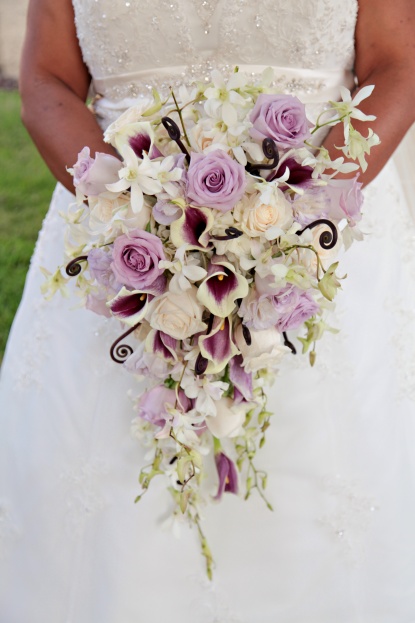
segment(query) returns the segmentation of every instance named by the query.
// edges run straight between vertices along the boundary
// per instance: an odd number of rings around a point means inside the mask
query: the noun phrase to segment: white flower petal
[[[234,125],[237,121],[237,113],[234,107],[228,102],[224,102],[223,106],[222,107],[222,116],[223,120],[228,127]]]
[[[354,97],[352,102],[353,106],[357,106],[358,105],[365,99],[369,97],[372,93],[375,87],[375,85],[367,85],[359,90],[357,94]]]

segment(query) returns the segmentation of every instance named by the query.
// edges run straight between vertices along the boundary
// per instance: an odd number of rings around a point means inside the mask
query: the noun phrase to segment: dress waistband
[[[229,76],[234,72],[236,65],[225,65],[217,67],[212,65],[209,69],[199,73],[195,70],[189,71],[188,66],[174,66],[162,68],[153,68],[136,72],[120,74],[94,79],[93,84],[96,93],[115,102],[125,99],[134,98],[151,94],[153,87],[165,94],[171,87],[178,87],[183,84],[189,85],[195,82],[208,82],[210,73],[215,68],[220,70],[225,76]],[[327,100],[326,93],[337,92],[339,87],[343,85],[349,88],[353,86],[354,78],[351,69],[330,69],[320,70],[291,67],[271,66],[274,71],[273,85],[282,91],[294,94],[302,94],[307,101],[321,101],[322,97]],[[244,65],[237,65],[240,72],[245,74],[250,78],[259,78],[265,69],[270,66],[264,65]]]
[[[184,66],[174,66],[163,68],[158,68],[94,79],[93,86],[95,93],[101,96],[93,105],[100,125],[104,129],[139,98],[151,96],[152,89],[156,88],[162,95],[168,95],[170,88],[177,88],[182,85],[190,86],[194,82],[208,82],[210,73],[215,67],[211,67],[209,72],[198,74],[191,72]],[[315,70],[291,67],[281,67],[261,65],[238,65],[239,71],[251,79],[259,80],[263,71],[269,67],[273,68],[274,74],[272,85],[280,91],[298,96],[308,107],[311,118],[321,112],[321,105],[330,100],[335,100],[339,98],[339,89],[342,85],[351,89],[354,84],[354,76],[352,70]],[[229,76],[235,71],[235,66],[227,65],[218,68],[225,76]]]

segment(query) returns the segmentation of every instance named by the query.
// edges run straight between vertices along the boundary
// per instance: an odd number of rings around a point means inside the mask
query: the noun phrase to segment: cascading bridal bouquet
[[[374,88],[365,86],[352,101],[349,90],[342,89],[342,102],[330,102],[314,124],[307,119],[304,105],[296,97],[275,92],[271,70],[265,71],[259,84],[250,83],[236,70],[227,82],[218,71],[212,72],[212,83],[181,88],[164,102],[156,91],[120,116],[105,132],[105,140],[113,145],[123,160],[98,152],[93,159],[85,146],[72,170],[77,200],[66,216],[67,275],[74,277],[84,307],[123,323],[124,331],[111,347],[111,357],[136,376],[146,379],[146,387],[136,399],[135,433],[149,449],[150,461],[140,472],[141,497],[156,476],[163,475],[174,500],[173,517],[186,517],[198,529],[209,576],[212,570],[212,557],[201,526],[201,508],[210,499],[220,500],[224,492],[236,493],[242,488],[246,500],[255,488],[265,501],[266,474],[254,465],[256,450],[263,445],[272,413],[267,410],[264,385],[271,380],[286,353],[296,353],[288,332],[294,331],[313,364],[316,342],[328,328],[324,318],[340,286],[337,254],[361,236],[357,225],[361,217],[362,193],[357,178],[336,180],[337,173],[356,171],[359,165],[345,162],[344,157],[359,161],[361,169],[366,169],[365,154],[380,141],[370,129],[366,139],[353,128],[351,119],[372,120],[355,108]],[[344,123],[343,155],[332,161],[325,147],[311,144],[313,136],[321,127]],[[53,275],[46,273],[45,295],[65,289],[67,281],[60,266]],[[208,480],[212,472],[218,474],[215,483]]]

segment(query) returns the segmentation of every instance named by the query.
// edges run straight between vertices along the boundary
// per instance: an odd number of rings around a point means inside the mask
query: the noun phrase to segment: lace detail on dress
[[[414,351],[415,337],[415,310],[410,308],[403,303],[402,299],[392,302],[386,301],[386,307],[393,315],[396,322],[392,336],[392,341],[395,353],[395,363],[399,386],[398,399],[407,398],[415,402],[415,355]]]
[[[213,581],[208,580],[205,575],[197,574],[188,577],[188,589],[193,598],[189,606],[198,614],[197,623],[248,623],[247,619],[242,619],[239,615],[232,611],[227,604],[228,600],[225,592]]]
[[[14,384],[16,389],[21,390],[30,387],[39,390],[43,387],[44,376],[42,370],[42,363],[48,358],[48,341],[53,337],[46,316],[47,311],[52,307],[57,307],[56,301],[46,301],[40,291],[40,285],[43,279],[40,273],[40,267],[45,264],[48,256],[48,248],[61,234],[61,218],[56,210],[49,210],[43,222],[30,263],[30,272],[36,274],[35,282],[40,284],[36,294],[32,299],[32,321],[31,326],[27,328],[20,352],[14,368]],[[58,185],[52,199],[52,204],[59,200],[59,195],[64,189]]]
[[[403,207],[402,202],[396,199],[396,190],[391,189],[391,203],[395,196],[395,212],[390,235],[399,245],[399,249],[403,271],[403,290],[405,297],[393,297],[389,293],[385,300],[385,309],[392,314],[394,323],[391,339],[395,355],[395,366],[398,382],[398,399],[406,398],[415,402],[415,299],[413,288],[408,286],[415,283],[415,225],[411,213]],[[412,298],[409,297],[412,291]]]
[[[150,72],[146,80],[130,81],[121,88],[119,79],[106,95],[115,99],[139,95],[150,83],[161,89],[176,83],[156,82],[158,69],[173,69],[170,73],[177,83],[206,79],[214,67],[227,72],[237,63],[284,67],[296,67],[323,70],[351,69],[354,61],[354,32],[358,5],[356,0],[299,0],[295,3],[289,3],[285,0],[258,0],[254,3],[244,0],[192,0],[153,0],[151,5],[139,0],[73,0],[77,31],[84,58],[94,79],[102,80],[144,71]],[[300,85],[283,78],[282,89],[292,92],[300,89],[315,93],[318,89],[318,81],[300,81]]]
[[[107,506],[107,501],[102,492],[100,485],[101,477],[107,475],[109,470],[106,462],[99,457],[94,457],[87,461],[80,461],[76,467],[65,470],[60,477],[62,481],[66,486],[66,526],[68,533],[75,536],[79,536],[82,534],[86,524],[92,516]]]
[[[43,386],[44,376],[41,363],[42,364],[48,356],[48,341],[52,338],[52,334],[45,319],[46,307],[50,304],[43,299],[39,299],[34,303],[33,310],[33,322],[31,326],[27,328],[27,333],[22,346],[22,352],[19,357],[17,365],[14,371],[14,381],[15,389],[20,390],[26,389],[30,387],[35,388],[38,392]]]
[[[20,537],[20,530],[14,518],[11,503],[7,500],[1,497],[0,502],[0,559],[4,558],[10,545]]]
[[[379,510],[375,499],[364,494],[357,482],[347,480],[338,475],[334,477],[328,477],[324,478],[322,485],[329,498],[330,509],[320,520],[321,524],[327,528],[336,543],[343,560],[347,563],[353,565],[358,565],[364,556],[364,548],[365,536],[370,527],[375,512]]]

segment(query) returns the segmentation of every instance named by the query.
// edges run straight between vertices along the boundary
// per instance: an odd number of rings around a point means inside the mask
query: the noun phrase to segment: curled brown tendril
[[[232,226],[224,230],[226,235],[222,236],[218,236],[212,235],[211,238],[215,240],[223,241],[235,239],[243,235],[243,232]]]
[[[140,326],[141,322],[140,322],[135,325],[122,334],[117,340],[115,340],[110,349],[110,355],[113,361],[117,363],[124,363],[129,356],[133,354],[134,350],[130,345],[124,344],[120,344],[120,342],[134,331]]]
[[[318,225],[323,224],[327,226],[331,231],[325,231],[320,235],[319,242],[320,246],[324,249],[330,249],[334,248],[337,243],[338,239],[338,234],[336,226],[330,221],[326,219],[318,219],[305,227],[300,231],[296,234],[300,235],[308,229],[312,229]]]
[[[87,261],[88,257],[87,255],[83,255],[85,256],[80,256],[74,259],[68,263],[65,269],[67,275],[71,277],[72,277],[76,276],[80,274],[82,270],[82,267],[80,263],[83,262]]]
[[[185,154],[187,163],[190,164],[190,156],[188,151],[181,139],[181,133],[179,128],[177,124],[168,116],[164,116],[161,120],[163,125],[167,131],[171,140],[173,140],[179,147],[181,151]]]
[[[296,349],[293,343],[289,340],[286,332],[283,332],[284,344],[286,346],[290,349],[293,355],[296,355],[297,353]]]
[[[268,164],[256,164],[248,163],[245,167],[247,171],[253,175],[259,176],[259,170],[270,170],[276,168],[279,162],[279,153],[276,145],[274,141],[270,138],[265,138],[262,144],[262,148],[264,155],[267,159],[272,160],[272,162]]]

